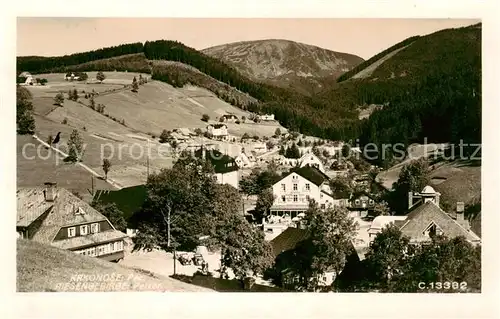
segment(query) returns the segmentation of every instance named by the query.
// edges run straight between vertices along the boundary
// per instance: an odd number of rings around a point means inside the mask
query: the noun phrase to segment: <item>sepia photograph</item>
[[[272,18],[165,18],[17,17],[16,76],[16,197],[17,201],[16,292],[93,292],[126,291],[187,292],[481,293],[482,20],[478,19]]]

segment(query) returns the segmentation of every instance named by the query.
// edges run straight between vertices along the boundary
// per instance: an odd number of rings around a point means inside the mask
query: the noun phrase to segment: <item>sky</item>
[[[179,41],[198,50],[217,45],[234,42],[267,39],[285,39],[317,46],[335,51],[354,54],[367,59],[398,42],[415,35],[425,35],[442,29],[466,26],[480,22],[476,19],[401,19],[293,18],[81,18],[17,17],[17,56],[35,55],[44,56],[56,56],[81,52],[127,43],[165,39]]]

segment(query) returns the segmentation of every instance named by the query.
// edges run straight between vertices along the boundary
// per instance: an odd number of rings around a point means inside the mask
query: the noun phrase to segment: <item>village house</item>
[[[225,114],[220,117],[220,121],[223,122],[233,123],[237,121],[238,121],[238,117],[236,115],[230,114]]]
[[[235,161],[239,168],[245,168],[253,166],[253,162],[251,162],[247,155],[243,152],[240,153],[240,154],[235,157]]]
[[[374,198],[368,193],[363,192],[361,193],[353,194],[349,200],[349,204],[348,208],[350,211],[352,217],[366,217],[370,211],[372,211],[376,203]]]
[[[472,231],[468,221],[464,217],[464,202],[457,202],[455,214],[448,214],[439,207],[440,193],[436,192],[431,186],[427,186],[419,193],[409,192],[408,204],[409,212],[402,218],[393,220],[387,223],[394,223],[401,231],[403,235],[410,238],[410,243],[421,243],[430,241],[433,236],[440,235],[450,238],[461,236],[473,244],[480,244],[480,238]],[[369,235],[372,241],[378,232],[377,228],[381,229],[380,226],[371,227],[373,235]]]
[[[298,161],[300,167],[309,166],[315,167],[316,168],[322,172],[325,173],[325,169],[323,164],[319,158],[314,154],[311,152],[303,155]]]
[[[210,124],[206,126],[207,133],[211,138],[219,140],[227,140],[229,136],[228,134],[227,127],[225,124]]]
[[[257,153],[263,153],[267,152],[267,146],[265,142],[256,142],[251,145],[252,150],[256,152]]]
[[[80,77],[71,72],[67,73],[66,72],[64,79],[67,81],[79,80]]]
[[[55,247],[72,251],[78,254],[101,258],[110,261],[117,261],[124,258],[124,243],[127,235],[115,229],[109,220],[99,212],[64,188],[57,188],[56,183],[45,183],[45,187],[17,188],[17,216],[16,229],[19,237],[50,245]]]
[[[18,83],[22,85],[34,85],[36,82],[35,78],[28,72],[22,72],[18,77]]]
[[[258,120],[265,121],[274,121],[275,119],[275,118],[274,114],[265,114],[263,115],[258,115],[257,118]]]
[[[194,152],[195,157],[199,158],[203,158],[207,160],[211,163],[214,168],[215,174],[216,179],[219,184],[227,184],[239,189],[239,180],[240,179],[239,168],[234,158],[222,153],[219,151],[214,149],[212,150],[208,150],[204,148],[201,148]]]

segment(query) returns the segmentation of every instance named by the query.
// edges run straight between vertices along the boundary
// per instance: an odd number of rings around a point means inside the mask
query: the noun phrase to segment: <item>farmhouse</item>
[[[45,187],[23,188],[17,188],[17,218],[16,229],[19,237],[54,246],[58,248],[69,250],[79,254],[100,258],[110,261],[116,261],[124,258],[124,240],[128,237],[123,233],[115,229],[108,219],[89,205],[65,189],[58,189],[55,183],[45,183]]]
[[[228,134],[227,127],[225,124],[210,124],[206,126],[207,132],[207,134],[214,139],[225,140],[228,138]]]
[[[410,243],[420,243],[430,241],[434,235],[442,235],[451,238],[462,236],[467,240],[473,244],[480,244],[480,238],[472,231],[468,221],[464,217],[464,202],[458,202],[456,206],[456,212],[453,214],[448,214],[440,208],[439,203],[440,193],[436,192],[431,186],[427,186],[419,193],[410,192],[408,202],[409,212],[400,219],[393,219],[389,221],[378,220],[377,223],[384,222],[387,224],[392,222],[400,229],[403,235],[410,238]],[[377,228],[381,230],[381,226],[374,225],[370,228],[372,231],[371,240],[375,237],[378,232]]]
[[[203,147],[194,152],[195,157],[200,158],[206,159],[211,163],[214,168],[216,178],[218,183],[223,184],[228,184],[238,189],[239,185],[239,175],[238,166],[234,158],[224,154],[217,150],[208,150]]]

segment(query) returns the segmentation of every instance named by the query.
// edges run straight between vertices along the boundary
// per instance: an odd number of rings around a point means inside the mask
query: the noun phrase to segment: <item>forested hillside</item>
[[[461,138],[467,142],[479,142],[481,133],[481,24],[464,28],[443,30],[427,36],[409,38],[384,51],[340,77],[341,82],[333,84],[319,95],[307,96],[291,90],[253,81],[222,61],[204,54],[179,42],[161,40],[152,42],[129,44],[61,57],[19,57],[17,63],[18,71],[43,72],[83,71],[103,68],[102,71],[123,70],[139,72],[151,72],[153,78],[177,86],[189,83],[209,89],[229,103],[252,111],[274,113],[282,126],[307,134],[337,140],[360,139],[362,145],[369,143],[403,143],[422,142],[425,136],[428,142],[458,142]],[[374,69],[369,76],[355,79],[351,77],[396,49],[401,49]],[[366,120],[358,120],[359,108],[374,104],[379,106]],[[235,88],[244,95],[229,94],[224,85]],[[178,62],[193,68],[182,67],[174,63],[162,63],[166,60]],[[217,85],[207,81],[207,76],[223,84]]]

